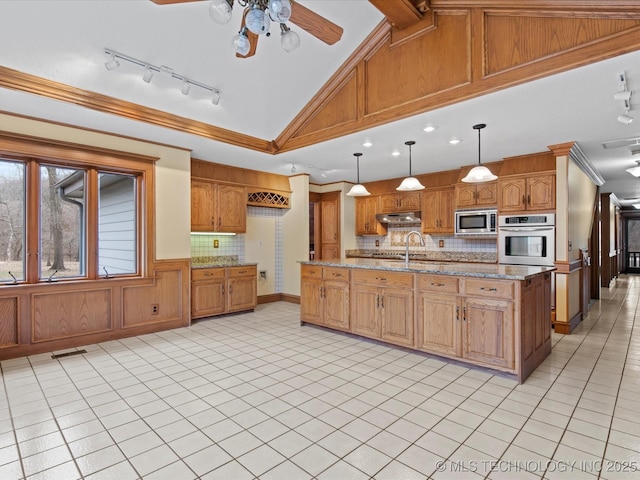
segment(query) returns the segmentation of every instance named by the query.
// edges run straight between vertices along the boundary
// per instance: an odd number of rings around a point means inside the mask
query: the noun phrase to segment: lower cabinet
[[[350,323],[349,318],[349,296],[350,292],[349,285],[349,269],[332,267],[322,267],[303,265],[301,279],[301,303],[300,308],[302,321],[341,330],[349,330]]]
[[[352,273],[353,277],[353,298],[351,311],[352,325],[352,331],[357,334],[382,340],[399,345],[414,347],[414,312],[413,274],[382,271],[357,270]]]
[[[254,309],[257,304],[257,268],[254,264],[248,266],[204,268],[200,269],[192,269],[191,288],[191,318],[199,318],[227,313]]]

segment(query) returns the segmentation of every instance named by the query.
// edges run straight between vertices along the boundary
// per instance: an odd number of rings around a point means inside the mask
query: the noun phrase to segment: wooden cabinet
[[[545,174],[543,175],[531,175],[524,177],[501,177],[498,181],[498,208],[500,212],[542,211],[555,209],[555,174]]]
[[[488,183],[472,184],[457,184],[455,187],[455,200],[456,208],[467,208],[479,206],[495,206],[497,203],[497,186],[496,182],[486,182]]]
[[[376,338],[399,345],[414,347],[414,295],[413,291],[414,275],[409,273],[369,270],[355,270],[353,274],[353,286],[351,310],[352,332],[372,338]]]
[[[386,234],[386,229],[381,223],[377,221],[376,216],[378,212],[378,196],[370,196],[366,197],[355,197],[355,227],[356,235],[382,235]]]
[[[350,325],[349,316],[350,295],[349,282],[349,269],[336,267],[323,267],[307,265],[302,265],[300,314],[302,321],[341,330],[349,330]]]
[[[455,188],[446,188],[448,189],[432,190],[423,192],[422,207],[422,229],[423,233],[432,234],[442,233],[443,234],[449,234],[454,233],[454,206]]]
[[[246,232],[246,206],[247,200],[245,187],[198,180],[191,180],[191,230],[199,232],[221,232],[242,233]]]
[[[459,357],[462,353],[461,347],[460,302],[458,295],[458,278],[421,274],[417,275],[417,338],[416,347],[423,351]]]
[[[418,211],[421,207],[421,192],[412,192],[410,193],[393,193],[380,195],[378,202],[379,202],[379,213],[388,213],[412,211]]]
[[[326,260],[340,258],[340,242],[339,227],[340,221],[339,198],[323,198],[320,203],[321,231],[321,259]]]
[[[197,318],[233,312],[254,309],[257,304],[257,269],[255,265],[248,266],[226,267],[217,267],[197,269],[192,269],[191,288],[191,318]]]

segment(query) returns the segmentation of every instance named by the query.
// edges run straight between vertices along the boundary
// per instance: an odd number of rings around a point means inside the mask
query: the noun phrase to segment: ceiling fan
[[[282,36],[281,41],[283,48],[287,51],[291,51],[299,46],[299,37],[286,26],[285,22],[290,21],[328,45],[332,45],[341,39],[343,29],[327,19],[298,3],[288,0],[236,0],[240,6],[244,8],[240,30],[233,40],[237,58],[247,58],[255,54],[259,35],[265,33],[268,37],[269,23],[273,21],[279,23]],[[213,0],[210,5],[210,14],[216,23],[226,23],[230,18],[234,0]],[[159,5],[163,5],[192,2],[201,0],[150,0]]]

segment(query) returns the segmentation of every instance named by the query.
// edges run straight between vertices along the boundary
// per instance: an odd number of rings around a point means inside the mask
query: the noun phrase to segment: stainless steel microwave
[[[497,209],[474,209],[472,210],[459,210],[455,212],[455,236],[496,237],[497,232],[496,228],[497,222]]]

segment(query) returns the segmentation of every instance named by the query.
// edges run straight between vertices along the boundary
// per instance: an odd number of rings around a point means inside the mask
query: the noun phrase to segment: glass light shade
[[[274,22],[283,23],[289,21],[291,14],[291,10],[292,6],[289,0],[281,0],[277,1],[273,1],[269,3],[269,14],[271,18]]]
[[[498,177],[491,172],[486,166],[479,165],[472,168],[468,173],[461,181],[467,183],[479,183],[496,180]]]
[[[640,177],[640,164],[625,170],[627,171],[627,172],[636,177]]]
[[[396,189],[396,190],[401,191],[410,191],[421,190],[425,188],[416,177],[406,177]]]
[[[267,33],[269,29],[270,21],[269,17],[265,13],[265,11],[259,8],[255,7],[250,9],[245,18],[247,28],[253,33],[259,35]]]
[[[300,45],[300,39],[297,33],[291,30],[281,33],[281,45],[283,49],[287,52],[291,52],[297,49]]]
[[[213,21],[219,24],[225,24],[229,22],[232,16],[232,8],[227,0],[211,0],[209,7],[209,14]]]
[[[236,52],[241,55],[245,55],[249,52],[250,48],[250,43],[247,36],[243,33],[239,33],[233,37],[232,43]]]
[[[367,190],[365,186],[361,184],[357,184],[353,185],[348,193],[345,194],[348,196],[368,196],[371,194]]]

